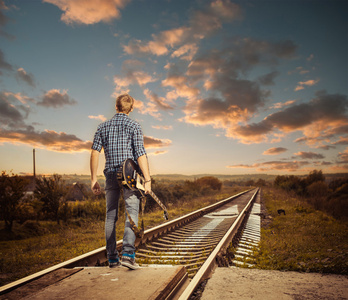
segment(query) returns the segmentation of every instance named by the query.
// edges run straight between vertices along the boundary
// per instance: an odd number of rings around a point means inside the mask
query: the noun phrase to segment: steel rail
[[[5,294],[15,289],[41,277],[62,268],[70,268],[88,266],[99,266],[107,261],[106,250],[105,246],[104,246],[66,261],[53,266],[8,284],[0,287],[0,295]],[[247,193],[253,189],[249,189],[220,201],[216,203],[203,208],[173,220],[154,227],[145,231],[143,239],[137,239],[135,243],[136,248],[140,245],[159,237],[163,234],[167,233],[176,228],[179,228],[183,226],[220,207],[240,196]],[[123,240],[119,240],[117,243],[117,249],[121,252]]]
[[[246,215],[248,211],[252,208],[252,205],[259,190],[258,188],[248,203],[239,215],[228,231],[204,263],[183,292],[180,296],[178,300],[187,300],[192,294],[196,289],[200,283],[204,280],[208,278],[215,268],[217,264],[217,259],[219,256],[223,256],[225,252],[232,240],[234,235],[236,234]]]

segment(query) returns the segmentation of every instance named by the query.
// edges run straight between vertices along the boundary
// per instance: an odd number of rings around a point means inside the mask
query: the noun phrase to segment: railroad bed
[[[208,277],[217,265],[228,265],[232,263],[228,250],[233,240],[237,238],[250,213],[253,203],[257,197],[258,189],[252,189],[225,199],[217,203],[204,208],[146,231],[144,237],[136,241],[136,260],[141,266],[140,270],[132,271],[123,267],[110,269],[106,265],[106,254],[105,247],[101,248],[32,275],[0,288],[0,299],[116,299],[189,299],[202,281]],[[121,250],[123,241],[119,241],[116,246]]]

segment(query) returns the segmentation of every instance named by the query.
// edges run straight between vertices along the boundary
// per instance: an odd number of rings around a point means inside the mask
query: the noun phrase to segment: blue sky
[[[0,0],[0,143],[1,169],[18,173],[32,173],[32,148],[36,149],[37,173],[88,174],[91,141],[98,124],[114,115],[115,96],[126,91],[136,99],[136,108],[130,116],[142,124],[152,174],[237,174],[256,173],[279,174],[304,174],[314,169],[328,173],[348,171],[348,42],[347,1],[290,1],[166,0],[101,0],[95,1],[73,0]],[[99,170],[102,174],[104,161],[100,160]]]

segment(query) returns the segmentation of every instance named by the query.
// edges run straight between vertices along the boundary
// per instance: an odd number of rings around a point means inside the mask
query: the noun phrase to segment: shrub
[[[26,179],[17,175],[12,174],[12,177],[3,170],[0,179],[0,213],[1,219],[5,220],[5,228],[8,232],[12,232],[13,221],[19,218],[19,206],[22,199],[24,195],[25,189],[28,183]]]
[[[201,188],[206,187],[208,187],[212,189],[212,190],[216,190],[220,191],[222,186],[222,183],[218,178],[210,176],[205,176],[207,177],[202,177],[196,180],[197,185],[201,187]]]

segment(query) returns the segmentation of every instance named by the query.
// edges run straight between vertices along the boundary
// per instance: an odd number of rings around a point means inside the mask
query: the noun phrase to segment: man
[[[107,256],[109,263],[109,267],[116,267],[122,265],[134,270],[140,267],[135,263],[135,247],[134,245],[136,237],[131,227],[128,217],[126,219],[123,240],[122,258],[120,262],[119,254],[116,248],[116,231],[115,226],[118,219],[119,199],[122,187],[123,191],[123,197],[125,201],[125,208],[136,225],[138,224],[138,217],[140,200],[137,192],[132,190],[125,186],[121,187],[121,183],[117,180],[117,173],[120,169],[124,161],[129,158],[138,163],[145,179],[145,193],[151,192],[151,179],[149,171],[147,156],[145,151],[141,126],[135,121],[129,118],[129,114],[133,109],[134,103],[134,99],[126,93],[117,97],[116,102],[116,113],[113,118],[99,125],[96,132],[93,140],[90,164],[91,174],[91,187],[94,194],[98,195],[102,191],[97,180],[97,172],[100,152],[103,147],[106,161],[104,172],[106,180],[105,190],[106,194],[106,209],[105,232]]]

